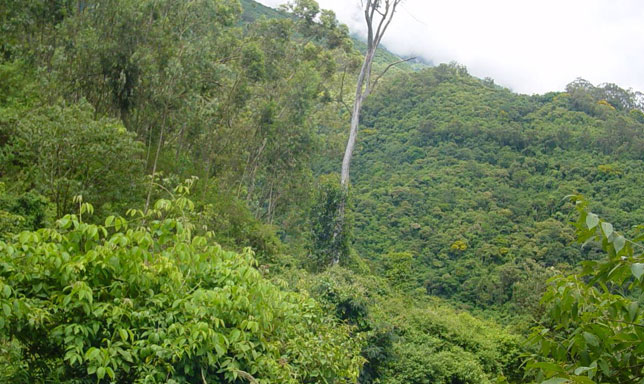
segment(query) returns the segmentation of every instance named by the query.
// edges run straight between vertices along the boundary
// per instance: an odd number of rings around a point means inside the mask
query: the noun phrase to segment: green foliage
[[[43,52],[41,44],[50,41],[53,35],[53,31],[68,14],[69,10],[77,5],[77,1],[67,0],[48,1],[40,0],[25,2],[9,0],[0,0],[0,34],[2,38],[0,42],[0,60],[5,59],[12,60],[17,56],[25,56],[30,57],[51,54],[51,52]]]
[[[353,165],[352,188],[355,216],[354,236],[356,252],[379,266],[385,266],[387,255],[406,251],[414,257],[409,275],[410,287],[424,287],[428,293],[489,310],[490,315],[524,314],[538,318],[541,313],[538,303],[546,279],[557,270],[570,270],[580,261],[594,256],[573,246],[574,232],[566,223],[568,204],[561,198],[572,193],[583,193],[597,201],[597,212],[629,228],[644,221],[644,210],[636,202],[644,199],[639,183],[642,178],[644,126],[625,106],[596,115],[578,110],[570,93],[523,96],[470,76],[464,68],[456,65],[443,65],[432,69],[393,76],[365,103],[361,132]],[[319,169],[326,170],[331,159],[340,157],[340,148],[320,162]]]
[[[347,191],[341,186],[337,173],[332,175],[324,176],[319,179],[317,195],[315,199],[315,204],[311,210],[312,241],[311,250],[312,263],[313,269],[322,270],[331,265],[334,260],[346,260],[350,250],[351,223],[350,219],[339,220],[338,212],[342,209],[348,211],[347,207],[343,206],[347,200],[346,195]]]
[[[257,220],[280,227],[287,239],[309,231],[302,213],[309,205],[315,179],[311,173],[311,161],[325,145],[316,132],[323,127],[343,124],[344,116],[337,113],[344,77],[352,75],[355,53],[346,27],[339,24],[332,12],[320,11],[315,2],[300,4],[298,9],[308,9],[310,21],[270,9],[253,2],[201,0],[195,2],[118,0],[106,2],[77,2],[35,3],[27,8],[9,4],[2,13],[3,25],[12,30],[11,62],[0,64],[4,109],[0,111],[0,147],[9,152],[21,150],[8,141],[15,131],[26,130],[42,115],[52,125],[63,125],[62,118],[69,119],[74,136],[85,122],[90,114],[97,124],[122,124],[145,148],[140,157],[125,149],[122,161],[143,160],[143,169],[154,181],[160,174],[179,179],[199,175],[203,191],[217,186],[221,193],[243,201]],[[53,171],[52,161],[44,161],[39,172],[26,172],[26,165],[33,166],[35,154],[13,153],[19,158],[8,178],[20,181],[23,192],[35,188],[56,204],[59,216],[70,211],[70,197],[80,193],[97,203],[98,217],[118,212],[121,207],[134,205],[147,188],[148,202],[161,196],[154,185],[140,182],[141,175],[124,165],[112,164],[116,181],[109,181],[112,190],[94,190],[102,179],[86,178],[75,171],[78,161],[63,162]],[[52,171],[54,179],[43,179],[44,171]],[[82,121],[70,119],[79,108]],[[92,154],[101,156],[102,144]],[[34,146],[45,139],[32,139]],[[18,28],[25,21],[30,28]],[[51,142],[59,142],[59,136],[53,136]],[[63,195],[52,195],[54,188]],[[239,245],[244,236],[234,240]]]
[[[48,201],[42,196],[33,192],[29,192],[16,196],[7,192],[4,183],[0,182],[0,239],[12,233],[17,233],[26,230],[35,230],[43,227],[49,222],[51,214]]]
[[[254,267],[256,263],[250,250],[241,253],[227,252],[204,236],[193,236],[193,225],[186,219],[194,204],[182,195],[187,190],[181,186],[176,201],[159,200],[147,214],[134,210],[129,212],[130,219],[110,215],[102,226],[85,223],[82,218],[94,210],[89,204],[81,204],[79,215],[67,215],[58,220],[55,228],[21,233],[7,242],[0,242],[0,346],[13,345],[21,357],[17,368],[0,373],[10,382],[59,382],[63,383],[118,382],[148,383],[161,382],[187,383],[202,382],[240,383],[240,379],[260,383],[343,382],[357,378],[362,359],[357,355],[359,344],[349,338],[349,328],[338,324],[324,315],[314,301],[302,295],[286,292],[265,280]]]
[[[565,92],[526,97],[470,76],[464,67],[452,64],[415,72],[423,63],[404,63],[392,69],[365,107],[355,160],[349,225],[339,228],[335,219],[345,192],[334,175],[344,146],[352,94],[347,86],[356,73],[362,47],[330,11],[321,10],[316,1],[294,1],[278,12],[249,0],[0,1],[0,179],[7,188],[0,188],[0,382],[101,382],[424,383],[516,383],[528,381],[519,365],[520,338],[492,321],[474,318],[466,309],[503,321],[521,333],[531,318],[542,322],[536,336],[532,372],[547,382],[633,382],[641,372],[641,283],[644,263],[627,237],[638,241],[636,225],[644,222],[641,187],[644,135],[641,95],[609,84],[597,86],[578,79]],[[592,243],[581,250],[571,244],[577,236],[565,221],[570,204],[562,196],[582,192],[598,204],[583,204],[577,235]],[[194,174],[195,209],[174,185]],[[382,49],[376,56],[375,71],[399,59]],[[580,274],[545,281],[550,276],[570,273],[582,259],[590,260]],[[78,194],[97,204],[96,212],[78,199]],[[599,240],[609,254],[609,262],[592,240]],[[599,217],[622,224],[623,234]],[[127,219],[118,216],[126,207],[145,208],[130,211]],[[330,267],[339,254],[343,265]]]
[[[29,67],[20,61],[4,61],[0,60],[0,109],[3,120],[7,118],[5,116],[8,112],[6,107],[15,107],[15,104],[21,104],[30,96],[35,92],[32,82],[32,74]],[[5,134],[0,137],[1,139],[6,140]]]
[[[355,331],[364,338],[365,342],[361,352],[366,362],[361,371],[358,382],[362,384],[378,382],[383,374],[384,366],[394,359],[393,350],[393,345],[396,336],[393,327],[382,317],[375,313],[378,309],[380,302],[376,302],[384,292],[370,292],[371,289],[383,291],[384,285],[367,282],[363,277],[336,266],[314,278],[311,286],[306,288],[313,293],[315,298],[340,319],[356,327]]]
[[[644,312],[642,308],[642,296],[644,285],[644,257],[641,244],[643,237],[639,236],[632,241],[628,240],[609,223],[590,211],[588,202],[578,196],[573,196],[579,216],[576,225],[578,242],[590,247],[600,247],[606,253],[602,259],[584,262],[582,272],[567,276],[559,275],[552,279],[549,287],[542,299],[548,310],[545,323],[535,329],[532,339],[538,349],[538,354],[531,357],[528,368],[538,372],[541,379],[550,382],[575,383],[643,383],[644,349]]]
[[[236,249],[240,251],[247,247],[251,247],[261,262],[274,261],[284,246],[276,235],[275,227],[263,223],[254,216],[248,209],[245,202],[228,193],[219,191],[213,188],[206,195],[207,204],[202,209],[198,217],[196,218],[197,222],[213,232],[213,239],[227,249]]]
[[[283,18],[287,17],[284,12],[261,4],[252,0],[241,0],[240,3],[243,10],[241,18],[243,22],[249,24],[254,22],[263,17],[274,19]]]
[[[641,93],[622,89],[614,84],[604,84],[599,86],[595,86],[584,79],[578,79],[566,87],[566,92],[570,95],[574,108],[595,115],[601,115],[606,113],[606,111],[612,110],[641,111],[643,106],[641,102]]]
[[[76,195],[84,195],[98,203],[99,208],[109,211],[112,202],[127,203],[137,196],[137,190],[141,185],[142,171],[140,159],[141,147],[118,121],[106,118],[96,119],[92,107],[86,104],[70,105],[62,104],[29,108],[13,117],[7,124],[0,127],[9,137],[8,141],[0,150],[0,161],[7,165],[5,175],[12,176],[15,183],[31,186],[48,198],[56,207],[56,214],[58,218],[74,209],[72,199]]]
[[[359,275],[338,267],[334,267],[312,278],[303,279],[300,284],[312,293],[316,299],[341,319],[355,326],[357,331],[364,335],[366,343],[361,352],[367,362],[361,374],[359,383],[472,383],[494,383],[498,375],[503,375],[513,382],[521,382],[523,373],[520,367],[522,350],[520,338],[490,321],[483,321],[463,312],[452,309],[448,304],[438,299],[428,299],[422,294],[402,294],[389,288],[388,281],[375,276]],[[409,256],[400,254],[401,259]]]
[[[412,306],[403,300],[392,304],[387,308],[394,314],[393,319],[400,337],[393,350],[397,358],[390,361],[384,377],[389,379],[382,381],[389,383],[493,383],[499,375],[505,375],[514,382],[521,380],[520,359],[520,339],[508,333],[492,323],[479,320],[466,313],[460,313],[443,305],[430,303]]]
[[[300,19],[309,26],[313,25],[315,20],[320,11],[320,7],[316,0],[298,0],[288,2],[284,7],[288,12],[292,14],[295,18]]]
[[[409,252],[395,252],[382,256],[382,262],[383,276],[390,280],[390,284],[393,286],[403,286],[408,285],[412,271],[413,257]],[[414,288],[413,286],[407,288]]]
[[[14,233],[23,229],[25,219],[23,217],[4,210],[0,210],[0,238],[4,238],[8,234]]]

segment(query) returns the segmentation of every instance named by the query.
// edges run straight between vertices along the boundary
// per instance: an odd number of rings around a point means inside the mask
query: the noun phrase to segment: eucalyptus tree
[[[346,196],[348,191],[350,165],[356,142],[362,105],[377,84],[379,79],[393,66],[405,60],[393,63],[386,67],[380,75],[372,79],[372,64],[379,45],[391,23],[398,7],[404,0],[361,0],[360,5],[363,12],[367,28],[367,49],[358,73],[352,109],[343,101],[344,85],[344,79],[351,64],[346,65],[339,88],[338,100],[351,114],[350,132],[343,159],[341,177],[341,185],[336,192],[332,194],[335,198],[331,199],[323,198],[318,204],[319,215],[313,215],[325,219],[326,223],[313,223],[314,238],[324,239],[326,256],[319,260],[330,260],[332,264],[337,264],[343,254],[347,254],[347,227],[345,221]],[[314,0],[294,0],[283,6],[284,10],[293,14],[301,27],[300,33],[305,35],[326,30],[319,42],[325,42],[330,49],[342,43],[345,34],[342,26],[337,25],[333,12],[320,10],[318,3]],[[351,63],[353,58],[348,48],[347,63]],[[327,196],[326,192],[321,191],[318,197]],[[321,183],[329,187],[327,182]],[[323,229],[323,233],[316,232]]]
[[[356,89],[351,118],[350,133],[343,159],[341,177],[341,184],[346,190],[349,184],[350,166],[354,150],[357,137],[360,118],[360,112],[363,104],[374,88],[384,73],[376,77],[372,82],[372,66],[375,55],[379,45],[391,22],[398,7],[404,0],[361,0],[361,5],[364,10],[364,15],[367,28],[367,48],[359,75],[356,84]],[[385,71],[395,64],[397,63],[392,63]]]
[[[384,35],[389,27],[398,8],[403,0],[361,0],[361,6],[364,12],[364,16],[367,28],[367,48],[356,84],[355,96],[351,113],[351,119],[349,136],[346,146],[341,169],[341,185],[344,192],[339,202],[335,228],[332,238],[334,242],[339,238],[343,238],[345,229],[345,211],[350,175],[350,166],[357,138],[360,120],[360,114],[363,104],[387,70],[398,63],[392,63],[378,76],[372,80],[372,67],[374,57]],[[333,264],[338,264],[341,255],[336,253],[333,257]]]

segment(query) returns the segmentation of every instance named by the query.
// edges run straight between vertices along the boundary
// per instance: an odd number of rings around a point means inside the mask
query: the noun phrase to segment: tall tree
[[[341,185],[344,192],[338,206],[338,216],[336,222],[336,228],[333,235],[333,240],[344,238],[343,234],[346,230],[345,225],[345,210],[350,174],[350,166],[356,142],[360,120],[360,113],[363,104],[385,72],[398,63],[392,63],[378,76],[372,82],[372,64],[378,47],[393,18],[397,8],[403,0],[361,0],[361,6],[364,11],[364,15],[367,27],[367,47],[356,85],[356,92],[351,117],[350,132],[343,159],[341,174]],[[340,255],[336,253],[333,257],[333,264],[338,264]]]
[[[379,45],[392,20],[398,6],[404,0],[361,0],[361,4],[364,10],[364,14],[367,27],[367,48],[356,85],[356,93],[351,117],[350,134],[346,147],[342,165],[341,180],[341,185],[347,190],[349,182],[350,165],[357,137],[361,109],[364,102],[371,92],[382,75],[377,77],[373,82],[371,81],[372,67],[372,63]]]

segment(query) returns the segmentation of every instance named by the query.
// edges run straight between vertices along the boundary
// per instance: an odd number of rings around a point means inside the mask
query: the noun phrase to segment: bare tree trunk
[[[349,137],[343,159],[341,177],[341,184],[345,190],[348,188],[350,172],[350,165],[357,137],[360,119],[360,112],[364,101],[368,95],[369,89],[364,89],[366,83],[370,83],[371,67],[373,58],[376,53],[370,49],[365,56],[365,57],[357,83],[354,104],[352,111]]]
[[[350,166],[357,138],[362,105],[371,92],[376,83],[382,75],[378,77],[374,83],[371,82],[372,65],[375,54],[384,34],[391,23],[397,7],[403,0],[362,0],[361,3],[364,8],[365,19],[367,26],[367,49],[356,85],[356,93],[351,117],[350,132],[343,159],[341,173],[341,186],[343,190],[342,198],[338,205],[336,225],[333,235],[333,242],[337,241],[345,229],[345,220],[346,202],[350,179]],[[332,265],[338,264],[341,256],[337,250],[332,258]]]

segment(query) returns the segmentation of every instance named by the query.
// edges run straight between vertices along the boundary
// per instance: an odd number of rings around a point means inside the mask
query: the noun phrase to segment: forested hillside
[[[363,384],[638,383],[644,376],[643,258],[640,251],[644,218],[644,116],[641,95],[610,85],[595,86],[579,79],[564,91],[526,97],[469,75],[463,66],[401,63],[386,73],[364,107],[346,209],[347,224],[337,242],[334,209],[343,193],[338,174],[347,137],[356,79],[365,47],[334,16],[311,0],[298,0],[277,11],[249,0],[0,1],[0,383],[359,383]],[[382,48],[375,57],[375,72],[400,59]],[[332,262],[339,247],[343,258]]]
[[[564,271],[593,256],[589,248],[582,252],[574,242],[574,230],[569,224],[571,210],[564,197],[573,194],[582,194],[591,200],[596,211],[628,233],[636,225],[644,222],[644,211],[640,203],[644,198],[644,115],[636,104],[636,96],[613,86],[595,87],[581,79],[571,83],[565,93],[553,93],[541,96],[522,96],[470,76],[463,67],[442,65],[434,69],[396,77],[371,99],[365,109],[363,135],[356,163],[354,183],[356,233],[355,242],[358,253],[382,264],[391,253],[408,252],[413,259],[413,285],[426,288],[429,294],[456,299],[483,308],[510,303],[515,314],[522,312],[537,288],[545,282],[552,268]]]

